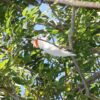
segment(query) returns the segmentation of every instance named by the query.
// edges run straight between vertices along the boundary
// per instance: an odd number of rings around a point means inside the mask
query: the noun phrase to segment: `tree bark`
[[[98,2],[91,2],[85,1],[71,0],[56,0],[56,3],[59,3],[68,5],[76,7],[89,8],[100,9],[100,3]],[[47,1],[55,2],[55,0],[44,0]]]

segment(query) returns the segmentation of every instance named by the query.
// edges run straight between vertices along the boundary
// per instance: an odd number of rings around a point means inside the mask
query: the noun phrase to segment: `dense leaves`
[[[71,23],[71,19],[72,7],[64,5],[47,3],[40,3],[34,0],[31,3],[31,0],[6,0],[0,2],[0,94],[1,98],[8,100],[18,99],[35,100],[75,100],[89,100],[85,93],[84,88],[81,89],[80,85],[82,82],[80,76],[77,72],[74,65],[72,60],[70,57],[60,58],[53,57],[47,54],[43,54],[40,49],[36,49],[32,46],[31,42],[31,38],[40,34],[46,34],[50,33],[49,39],[51,43],[56,43],[60,45],[65,47],[69,45],[68,38],[68,34],[70,29]],[[100,15],[100,11],[98,10],[81,8],[77,8],[76,10],[75,27],[75,31],[73,37],[73,42],[74,52],[77,54],[76,59],[82,72],[87,80],[91,76],[96,72],[100,70]],[[100,97],[100,79],[95,79],[95,76],[91,84],[87,83],[89,87],[90,92],[94,96]],[[80,89],[79,91],[78,86]]]

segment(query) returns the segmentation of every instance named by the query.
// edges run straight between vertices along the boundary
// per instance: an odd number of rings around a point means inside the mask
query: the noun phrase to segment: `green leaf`
[[[52,29],[52,34],[56,34],[60,31],[55,29],[53,31]]]
[[[39,71],[41,72],[44,68],[44,64],[41,62],[39,65]]]
[[[70,91],[71,89],[71,85],[72,84],[68,83],[66,85],[66,91]]]
[[[20,77],[13,77],[13,79],[17,84],[21,84],[24,85],[25,83],[24,79]]]
[[[10,16],[6,21],[6,28],[8,28],[10,26],[11,18]]]
[[[5,55],[6,54],[1,54],[0,57],[1,60]]]
[[[26,15],[28,11],[28,7],[27,7],[23,10],[22,15],[25,16],[26,16]]]
[[[30,8],[27,7],[23,10],[22,15],[25,16],[32,18],[37,11],[39,10],[38,7]]]
[[[0,69],[3,69],[7,66],[5,66],[8,62],[10,60],[7,59],[0,62]]]

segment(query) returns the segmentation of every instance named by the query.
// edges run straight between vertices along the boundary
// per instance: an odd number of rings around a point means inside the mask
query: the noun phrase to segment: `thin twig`
[[[74,6],[73,8],[71,20],[71,27],[68,35],[69,43],[70,48],[73,50],[72,35],[73,37],[74,30],[75,16],[75,12],[76,10]],[[73,63],[74,63],[77,70],[81,78],[84,85],[84,87],[86,91],[87,96],[89,97],[89,90],[84,77],[80,70],[79,65],[78,67],[78,63],[75,58],[76,57],[72,57]]]

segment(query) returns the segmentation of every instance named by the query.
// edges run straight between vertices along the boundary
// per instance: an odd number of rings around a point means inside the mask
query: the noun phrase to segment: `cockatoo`
[[[48,36],[45,37],[41,34],[36,37],[33,37],[31,42],[35,48],[39,48],[43,50],[44,52],[56,57],[60,57],[73,56],[77,56],[71,52],[66,50],[63,48],[59,48],[59,46],[53,44],[47,41],[48,40]]]

